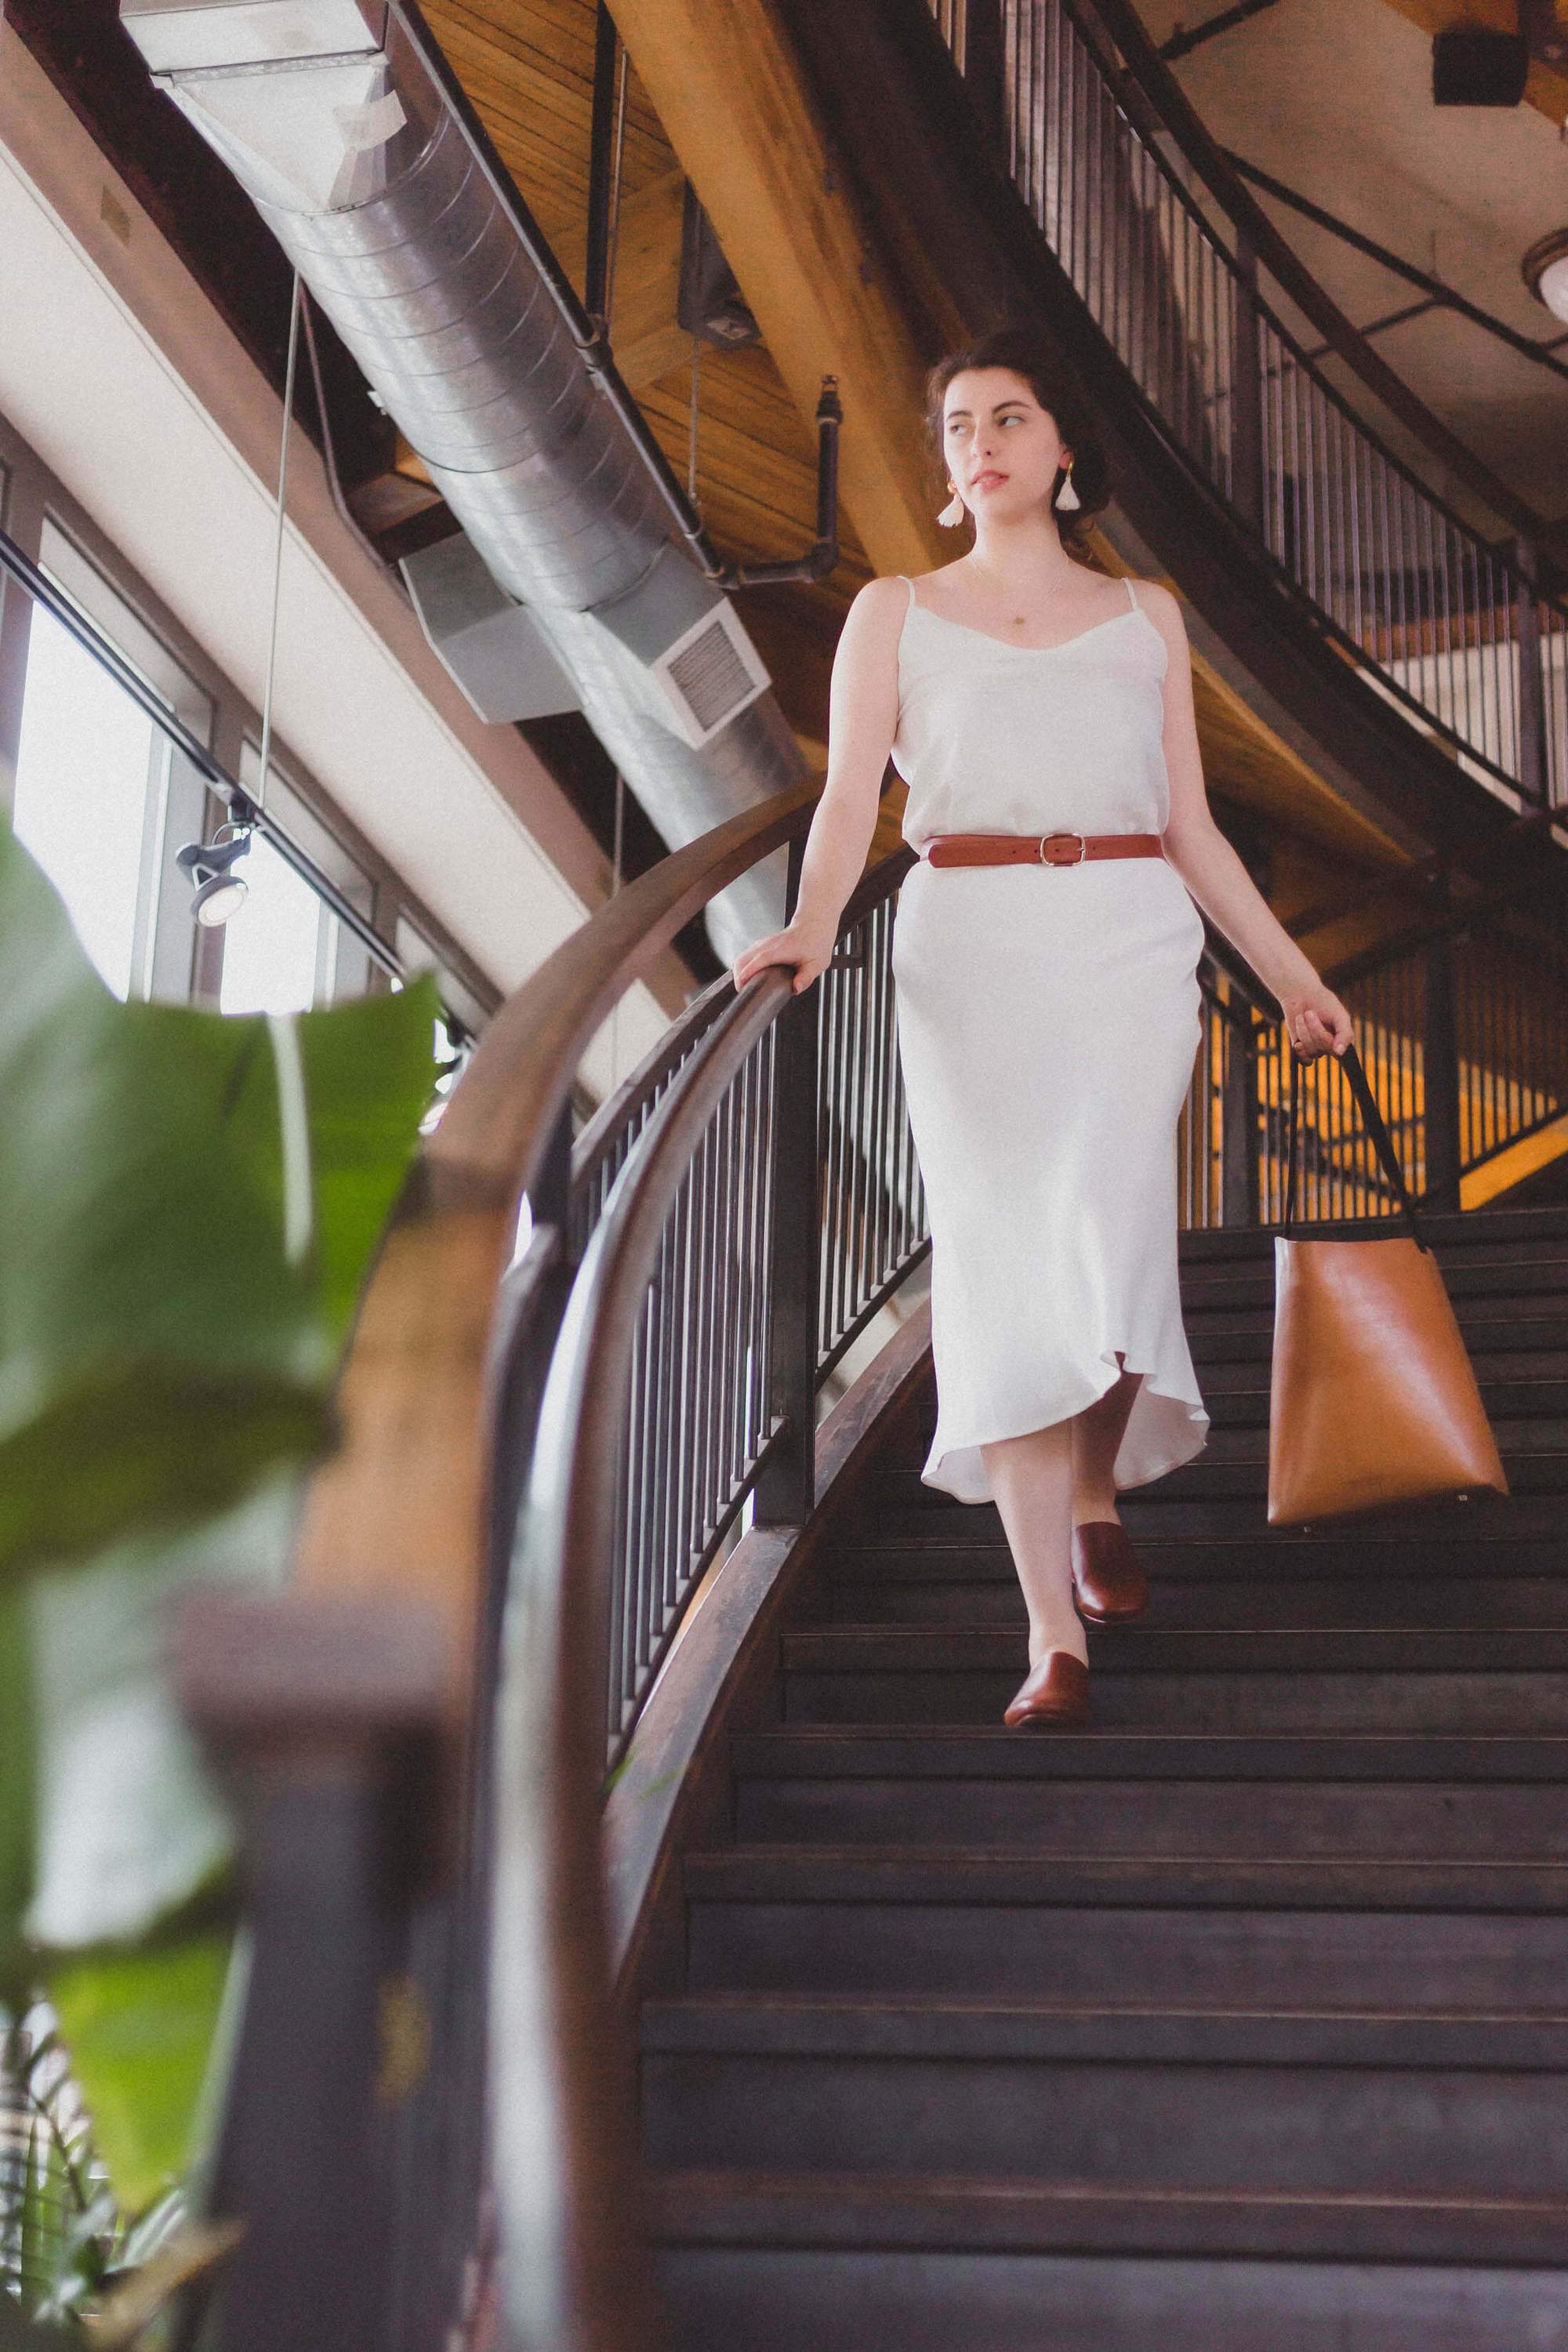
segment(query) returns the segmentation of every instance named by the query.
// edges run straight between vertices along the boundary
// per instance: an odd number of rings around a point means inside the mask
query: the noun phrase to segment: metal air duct
[[[642,452],[582,354],[546,278],[529,252],[471,138],[395,14],[369,0],[121,0],[121,18],[156,79],[238,178],[450,506],[499,592],[488,612],[449,552],[444,576],[410,579],[423,617],[443,598],[461,609],[468,643],[486,647],[482,707],[489,717],[524,716],[574,700],[672,848],[805,776],[806,764],[733,606],[686,552]],[[725,961],[784,920],[783,850],[718,896],[708,912],[714,949]],[[507,606],[516,607],[515,708],[508,709]]]

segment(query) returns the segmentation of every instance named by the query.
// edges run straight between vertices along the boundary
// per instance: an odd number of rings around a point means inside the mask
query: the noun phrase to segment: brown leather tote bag
[[[1275,1235],[1275,1317],[1272,1352],[1267,1519],[1270,1527],[1297,1526],[1413,1502],[1509,1491],[1503,1466],[1446,1287],[1353,1041],[1340,1057],[1376,1151],[1401,1203],[1408,1232],[1331,1239],[1292,1231],[1299,1128],[1297,1056],[1291,1050],[1289,1171],[1283,1224]]]

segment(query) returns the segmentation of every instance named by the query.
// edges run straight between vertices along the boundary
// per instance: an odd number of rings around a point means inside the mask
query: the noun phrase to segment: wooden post
[[[1536,589],[1539,573],[1539,556],[1533,542],[1521,535],[1514,540],[1515,559],[1521,577],[1516,607],[1516,636],[1518,665],[1518,778],[1524,800],[1540,808],[1547,802],[1549,771],[1546,708],[1540,617]]]
[[[1431,940],[1426,951],[1425,1017],[1423,1045],[1425,1107],[1426,1202],[1436,1210],[1458,1210],[1460,1205],[1460,1151],[1458,1050],[1453,984],[1452,938],[1447,931]],[[1448,899],[1447,875],[1439,877],[1436,891],[1443,904]]]
[[[1221,1090],[1221,1221],[1226,1225],[1253,1225],[1258,1222],[1258,1148],[1256,1030],[1248,1007],[1232,992],[1230,1003],[1231,1016],[1225,1021],[1225,1067]]]
[[[753,1524],[804,1523],[815,1505],[816,1371],[819,1286],[820,1226],[817,1126],[819,982],[796,995],[780,1015],[775,1029],[775,1095],[772,1150],[773,1228],[766,1276],[772,1303],[769,1388],[771,1412],[785,1422],[774,1450],[760,1472],[754,1492]],[[789,843],[786,903],[792,912],[797,902],[805,837]]]

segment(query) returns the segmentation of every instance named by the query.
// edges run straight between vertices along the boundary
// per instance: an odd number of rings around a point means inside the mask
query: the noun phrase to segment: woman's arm
[[[1171,655],[1164,687],[1163,747],[1170,782],[1170,814],[1164,835],[1165,853],[1195,901],[1281,1002],[1288,1033],[1300,1055],[1310,1060],[1329,1048],[1340,1054],[1354,1036],[1351,1015],[1269,908],[1237,853],[1215,823],[1206,798],[1194,705],[1190,648],[1179,602],[1158,583],[1140,581],[1138,599],[1164,637]]]
[[[828,762],[826,781],[806,836],[796,907],[787,927],[748,946],[731,968],[737,991],[769,964],[795,965],[795,993],[811,985],[831,958],[843,909],[864,872],[898,716],[898,647],[909,592],[897,577],[866,583],[848,609],[836,651],[830,685]]]

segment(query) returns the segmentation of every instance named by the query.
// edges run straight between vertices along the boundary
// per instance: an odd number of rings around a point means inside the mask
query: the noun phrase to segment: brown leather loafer
[[[1148,1581],[1131,1539],[1118,1522],[1091,1521],[1074,1528],[1071,1536],[1071,1562],[1079,1614],[1096,1625],[1133,1622],[1146,1615],[1150,1598]]]
[[[1087,1667],[1073,1654],[1051,1650],[1031,1671],[1005,1712],[1004,1721],[1011,1727],[1082,1727],[1089,1719],[1089,1676]]]

